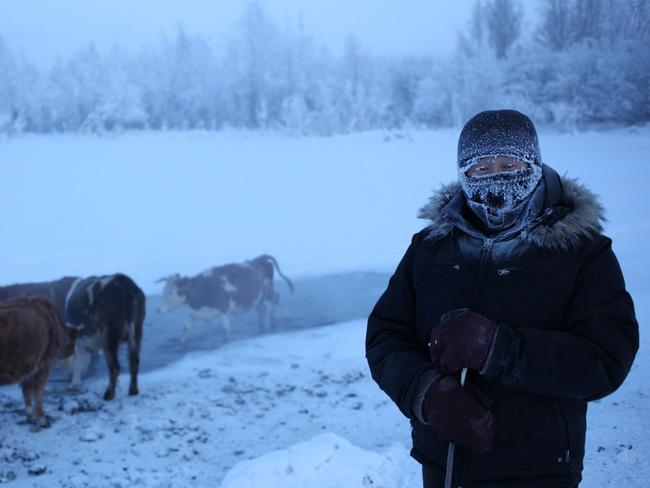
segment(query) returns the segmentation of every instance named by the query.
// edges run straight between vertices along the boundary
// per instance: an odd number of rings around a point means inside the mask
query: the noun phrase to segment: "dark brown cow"
[[[0,385],[21,383],[28,419],[43,427],[49,425],[43,411],[43,392],[50,370],[55,359],[71,355],[74,349],[74,340],[75,330],[66,326],[55,304],[49,299],[42,297],[12,299],[0,303]],[[32,411],[32,399],[35,399],[35,407]]]
[[[88,365],[91,355],[101,347],[109,372],[109,383],[103,398],[109,400],[113,399],[120,368],[118,353],[119,344],[124,341],[128,343],[130,376],[129,395],[138,395],[137,379],[145,313],[145,297],[143,292],[128,276],[120,274],[79,279],[72,285],[65,304],[65,320],[79,329],[72,366],[73,371],[72,388],[79,388],[81,377]]]
[[[187,334],[194,322],[211,320],[216,318],[221,321],[226,337],[230,337],[230,315],[236,311],[257,310],[261,329],[270,328],[274,306],[277,304],[278,298],[273,286],[274,270],[286,281],[291,291],[293,291],[293,283],[280,271],[277,261],[272,256],[263,255],[243,263],[233,263],[211,268],[194,277],[182,277],[177,274],[157,281],[166,283],[158,308],[158,313],[163,314],[182,306],[188,307],[191,313],[183,331],[182,342],[186,340]]]
[[[20,284],[9,285],[0,287],[0,301],[5,300],[22,297],[29,297],[40,296],[47,297],[55,303],[63,316],[66,297],[73,283],[79,277],[65,277],[55,281]]]

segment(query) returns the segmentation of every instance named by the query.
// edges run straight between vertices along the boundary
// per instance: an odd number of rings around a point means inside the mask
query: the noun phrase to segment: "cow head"
[[[65,339],[64,345],[59,354],[59,359],[65,359],[70,357],[74,354],[75,350],[75,345],[78,332],[83,326],[77,326],[67,323],[66,323],[64,328],[66,340]]]
[[[168,277],[159,279],[155,282],[164,282],[165,284],[162,295],[156,311],[160,314],[165,314],[172,310],[180,307],[185,304],[185,296],[181,293],[182,279],[179,274],[175,274]]]

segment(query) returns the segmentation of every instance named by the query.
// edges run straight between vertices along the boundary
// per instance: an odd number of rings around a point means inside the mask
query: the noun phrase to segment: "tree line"
[[[104,132],[145,129],[279,129],[302,134],[332,134],[366,130],[458,125],[479,110],[497,107],[515,107],[531,115],[536,122],[573,128],[591,124],[632,125],[650,122],[650,0],[538,0],[534,21],[527,24],[520,0],[476,0],[468,27],[460,33],[454,54],[444,59],[428,56],[385,57],[374,55],[355,38],[349,37],[341,54],[334,54],[315,40],[301,24],[279,26],[257,0],[246,5],[235,31],[225,47],[216,53],[203,38],[179,29],[175,35],[137,53],[117,48],[104,53],[91,45],[46,69],[39,69],[0,39],[0,133]]]

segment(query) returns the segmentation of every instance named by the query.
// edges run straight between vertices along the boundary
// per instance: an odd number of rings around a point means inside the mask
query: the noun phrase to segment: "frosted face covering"
[[[526,167],[519,169],[470,177],[466,173],[473,164],[468,165],[464,168],[459,168],[459,179],[463,190],[467,198],[468,205],[481,220],[489,227],[493,229],[499,229],[507,227],[512,224],[521,211],[523,205],[541,180],[542,171],[540,165],[527,163]]]

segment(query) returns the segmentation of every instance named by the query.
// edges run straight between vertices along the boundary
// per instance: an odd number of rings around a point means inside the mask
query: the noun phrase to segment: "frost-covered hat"
[[[491,110],[478,113],[466,123],[459,138],[458,147],[458,167],[463,170],[468,168],[479,158],[490,156],[510,156],[537,166],[542,165],[537,134],[533,123],[526,115],[514,110]]]

